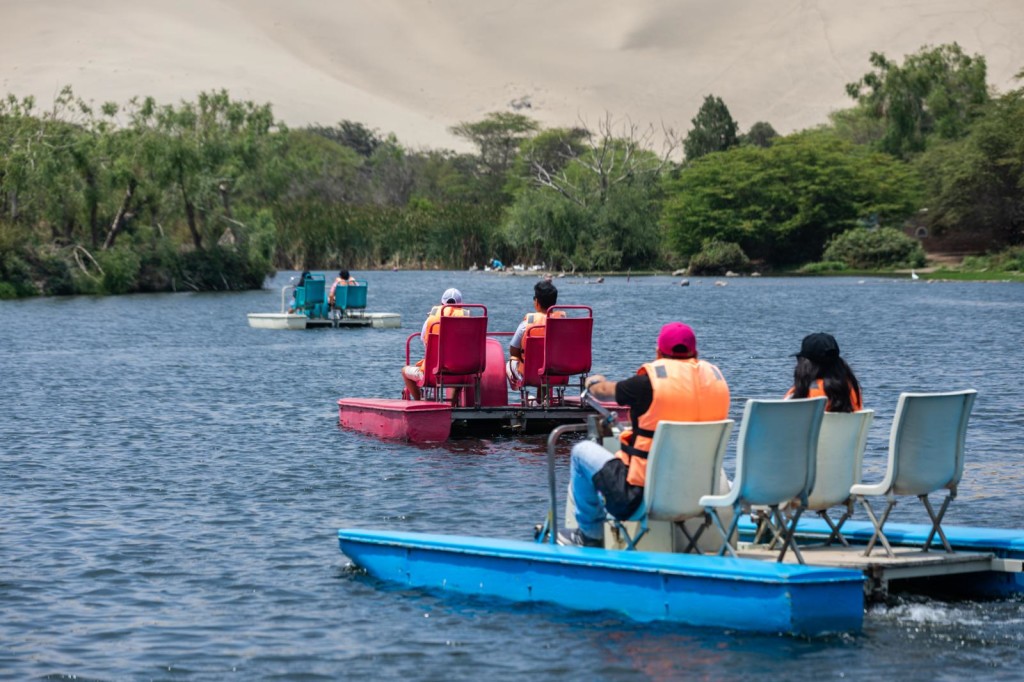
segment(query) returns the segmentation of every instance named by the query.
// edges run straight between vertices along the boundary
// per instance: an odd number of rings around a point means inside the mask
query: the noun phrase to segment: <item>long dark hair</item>
[[[831,412],[854,412],[854,407],[851,397],[851,391],[856,394],[859,403],[861,400],[861,390],[860,385],[853,371],[841,357],[836,357],[821,364],[802,356],[798,357],[794,373],[794,390],[792,398],[807,398],[811,386],[817,379],[822,379],[827,402],[827,410]]]

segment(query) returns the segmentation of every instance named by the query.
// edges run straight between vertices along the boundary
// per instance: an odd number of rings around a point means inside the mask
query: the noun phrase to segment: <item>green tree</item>
[[[691,121],[693,127],[684,139],[683,148],[687,161],[694,161],[708,154],[725,150],[738,145],[738,124],[733,119],[727,107],[721,98],[711,95],[707,95],[696,116]]]
[[[778,134],[770,123],[759,121],[752,125],[748,132],[739,137],[739,144],[744,145],[752,145],[762,147],[768,147],[774,139],[778,137]]]
[[[523,115],[505,112],[493,112],[480,122],[463,122],[450,129],[452,133],[473,143],[479,151],[478,160],[478,172],[483,183],[486,197],[501,198],[503,194],[502,190],[506,177],[516,158],[521,144],[539,129],[537,122]]]
[[[844,142],[828,131],[809,131],[776,140],[769,148],[740,147],[706,157],[682,170],[676,179],[669,179],[661,221],[671,250],[684,259],[698,252],[708,238],[739,244],[746,255],[776,266],[819,260],[827,239],[857,225],[862,217],[877,214],[883,222],[901,220],[917,207],[918,187],[911,169],[892,157]]]
[[[995,100],[986,107],[966,138],[935,147],[921,157],[918,166],[927,189],[928,223],[935,235],[953,232],[975,236],[975,243],[982,248],[1003,246],[1024,243],[1024,89],[1017,89]]]
[[[607,114],[595,131],[561,131],[551,138],[543,138],[538,146],[525,145],[520,173],[530,176],[530,183],[518,190],[505,222],[505,238],[521,260],[534,263],[543,262],[568,269],[620,269],[650,265],[660,257],[660,234],[657,226],[662,172],[671,165],[670,157],[679,144],[672,130],[661,131],[662,150],[659,156],[652,149],[656,135],[652,127],[642,128],[630,122],[618,123]]]
[[[873,52],[869,60],[874,69],[846,87],[847,92],[870,116],[885,121],[885,131],[880,143],[882,150],[901,157],[924,150],[929,137],[935,136],[941,139],[956,139],[965,135],[980,109],[988,100],[986,81],[986,63],[983,56],[965,54],[957,43],[926,48],[906,57],[902,65],[896,64],[880,53]]]
[[[343,120],[336,127],[310,126],[307,130],[312,133],[319,135],[351,149],[361,156],[367,158],[371,157],[375,151],[384,141],[375,129],[371,129],[361,123]]]

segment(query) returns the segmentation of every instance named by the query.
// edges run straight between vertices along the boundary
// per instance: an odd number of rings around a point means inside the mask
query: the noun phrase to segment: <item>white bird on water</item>
[[[914,270],[915,269],[912,269],[911,274],[911,279],[913,280],[917,280],[920,278],[919,277]]]

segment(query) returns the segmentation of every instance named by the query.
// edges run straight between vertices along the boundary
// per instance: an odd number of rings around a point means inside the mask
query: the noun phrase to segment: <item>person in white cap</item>
[[[464,314],[461,308],[443,307],[447,305],[456,305],[461,304],[463,300],[461,292],[455,288],[447,288],[441,296],[441,305],[434,306],[429,313],[422,327],[420,336],[425,348],[427,343],[427,336],[433,326],[439,321],[443,310],[445,316],[460,316]],[[409,395],[414,400],[421,400],[420,386],[424,377],[424,358],[414,364],[404,366],[402,372],[404,382]]]

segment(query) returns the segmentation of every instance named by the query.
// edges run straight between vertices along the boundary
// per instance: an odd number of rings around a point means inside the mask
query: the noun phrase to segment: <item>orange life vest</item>
[[[524,320],[527,324],[524,333],[524,338],[528,336],[543,336],[548,314],[541,312],[536,312],[525,315]],[[557,318],[564,318],[566,315],[565,311],[557,310],[550,314],[550,317]]]
[[[449,317],[454,317],[469,316],[471,312],[460,307],[455,307],[451,304],[446,304],[433,307],[428,315],[425,326],[426,334],[421,337],[425,347],[427,343],[427,335],[432,334],[437,334],[440,320],[442,316],[440,312],[444,309],[444,316]],[[423,367],[425,362],[425,358],[416,363],[418,367]]]
[[[808,398],[827,397],[824,387],[823,379],[818,379],[808,388]],[[854,411],[859,411],[863,409],[862,400],[862,396],[850,385],[850,401]],[[796,388],[790,388],[785,397],[788,398],[794,394]],[[826,411],[832,411],[832,406],[830,401],[826,406]]]
[[[671,359],[664,358],[642,365],[637,374],[646,374],[650,379],[653,395],[650,408],[638,417],[636,433],[629,429],[620,436],[621,449],[615,455],[628,466],[627,483],[638,486],[645,486],[647,458],[658,422],[665,420],[691,422],[717,421],[728,418],[730,396],[727,384],[718,368],[710,363],[696,359]]]
[[[523,317],[526,327],[522,334],[522,359],[518,360],[516,364],[516,371],[522,375],[522,365],[526,359],[526,337],[543,337],[548,320],[548,313],[544,312],[531,312]],[[565,317],[565,310],[556,310],[549,315],[552,317]]]

